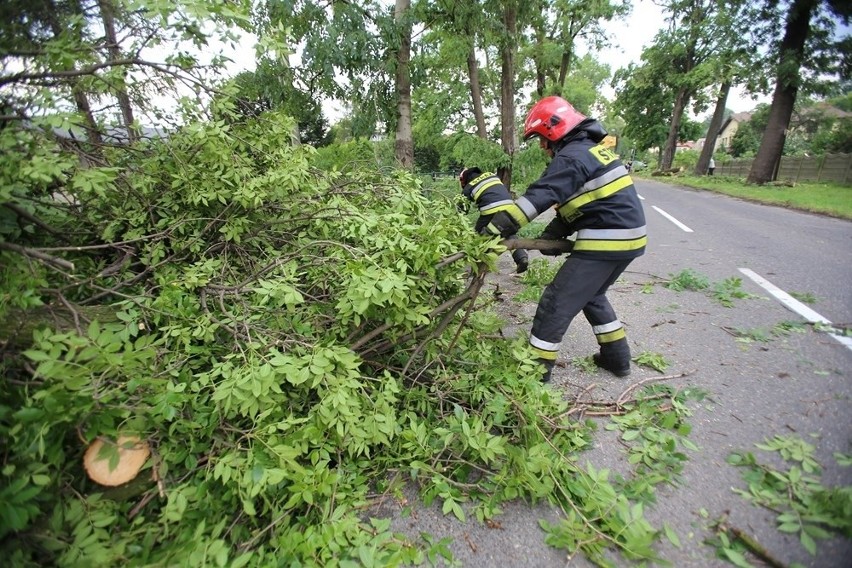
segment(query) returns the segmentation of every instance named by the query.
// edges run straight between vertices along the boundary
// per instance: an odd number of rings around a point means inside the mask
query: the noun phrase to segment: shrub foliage
[[[589,425],[568,421],[561,397],[538,385],[539,369],[522,341],[505,340],[480,288],[501,249],[476,235],[450,202],[426,200],[414,176],[359,169],[328,173],[312,167],[315,149],[289,145],[292,120],[275,114],[241,123],[192,124],[164,139],[136,145],[131,152],[104,150],[102,162],[80,161],[73,142],[55,136],[48,124],[0,131],[3,219],[0,229],[0,315],[4,341],[0,401],[2,554],[15,565],[393,565],[423,561],[423,544],[390,532],[389,521],[371,518],[369,496],[395,477],[416,481],[427,503],[437,499],[446,515],[492,517],[507,499],[550,500],[568,512],[571,545],[602,561],[606,548],[622,548],[629,557],[649,558],[656,533],[598,473],[577,467],[574,454],[589,443]],[[141,475],[127,486],[108,490],[87,480],[80,461],[86,446],[97,438],[114,441],[121,432],[149,442],[153,453]]]

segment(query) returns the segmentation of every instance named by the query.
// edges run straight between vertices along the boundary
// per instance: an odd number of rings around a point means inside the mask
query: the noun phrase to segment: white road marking
[[[640,200],[645,200],[645,199],[641,194],[637,194]]]
[[[656,206],[652,206],[654,209],[669,220],[684,231],[687,232],[693,232],[693,230],[676,219],[672,216]]]
[[[745,268],[739,268],[740,272],[747,276],[777,299],[786,307],[804,318],[811,323],[821,323],[831,327],[831,321],[797,300],[770,282],[749,269]],[[852,351],[852,338],[832,333],[829,333],[829,335]]]

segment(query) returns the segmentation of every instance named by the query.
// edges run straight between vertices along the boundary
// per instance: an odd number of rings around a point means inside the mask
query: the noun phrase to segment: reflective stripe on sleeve
[[[516,204],[524,214],[529,221],[531,221],[536,218],[539,214],[534,205],[525,197],[521,195],[515,202]]]
[[[474,188],[472,192],[472,198],[475,202],[479,199],[483,192],[484,192],[489,188],[502,183],[499,179],[493,177],[489,177]]]
[[[506,209],[510,207],[514,202],[513,200],[510,199],[506,200],[502,200],[491,203],[483,206],[479,208],[480,213],[485,214],[493,214]]]

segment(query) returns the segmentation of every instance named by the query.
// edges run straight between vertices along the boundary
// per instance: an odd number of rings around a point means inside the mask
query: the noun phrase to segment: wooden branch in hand
[[[573,249],[574,243],[568,240],[523,239],[514,239],[510,240],[502,240],[500,244],[510,250],[520,249],[535,250],[557,250],[569,252]]]

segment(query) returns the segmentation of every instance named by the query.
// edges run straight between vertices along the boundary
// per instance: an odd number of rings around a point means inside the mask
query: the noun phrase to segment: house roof
[[[845,111],[826,102],[820,102],[802,109],[797,113],[800,119],[826,118],[845,119],[852,118],[852,113]]]
[[[742,123],[748,122],[752,118],[752,113],[744,112],[735,113],[726,119],[720,128],[719,131],[720,134],[726,130],[729,125],[733,122]]]

